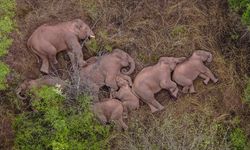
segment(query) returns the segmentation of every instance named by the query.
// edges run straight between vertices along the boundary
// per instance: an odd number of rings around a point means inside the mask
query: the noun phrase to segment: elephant
[[[137,96],[133,93],[128,81],[124,79],[123,78],[118,76],[116,79],[117,84],[119,88],[119,90],[118,91],[113,93],[112,95],[113,97],[118,99],[122,101],[123,106],[127,108],[125,110],[124,112],[124,116],[126,117],[128,113],[128,111],[131,111],[139,109],[139,100]]]
[[[42,63],[40,71],[46,74],[50,73],[49,72],[49,66],[50,64],[53,70],[55,65],[58,63],[56,56],[57,52],[66,51],[70,58],[73,68],[78,65],[81,67],[86,65],[86,63],[83,59],[82,47],[81,46],[80,41],[89,38],[96,38],[93,32],[88,25],[79,19],[75,19],[70,21],[64,22],[54,25],[50,25],[44,24],[37,28],[32,34],[28,40],[27,47],[38,56],[42,59]],[[39,63],[39,59],[37,56],[38,61]]]
[[[183,86],[182,92],[185,93],[189,92],[190,93],[194,93],[196,92],[194,87],[193,82],[198,76],[204,79],[203,83],[207,85],[210,80],[211,79],[215,84],[218,80],[210,70],[210,69],[205,66],[204,63],[204,62],[208,62],[208,63],[212,62],[213,57],[211,53],[203,50],[197,50],[195,51],[194,51],[191,57],[182,63],[178,64],[175,69],[173,73],[173,80],[179,85]]]
[[[112,52],[98,57],[98,58],[94,57],[93,59],[92,57],[86,62],[92,62],[85,67],[80,68],[80,80],[81,86],[83,86],[88,91],[89,91],[92,96],[94,96],[94,102],[98,102],[97,94],[99,93],[99,89],[105,85],[111,88],[111,93],[114,91],[118,90],[118,87],[116,81],[116,76],[120,76],[129,81],[129,84],[132,85],[131,77],[127,76],[134,72],[135,67],[135,63],[132,57],[128,54],[125,52],[119,49],[114,49]],[[130,67],[129,70],[126,70],[125,66],[126,67]]]
[[[25,95],[26,91],[27,91],[33,88],[41,88],[43,86],[55,86],[59,85],[62,89],[64,89],[68,86],[67,85],[66,81],[63,80],[57,77],[54,77],[49,75],[45,75],[40,78],[32,80],[26,80],[17,88],[16,93],[16,94],[18,98],[23,100],[27,98],[28,97],[22,95]]]
[[[158,92],[162,89],[164,89],[168,90],[173,97],[177,98],[178,88],[176,83],[171,80],[171,72],[175,69],[176,65],[177,64],[182,62],[187,58],[183,57],[176,58],[174,57],[161,57],[158,62],[157,64],[145,68],[141,71],[138,74],[135,78],[132,88],[133,92],[143,101],[147,104],[148,104],[150,108],[152,113],[159,111],[160,111],[165,108],[160,103],[155,100],[154,94]]]
[[[115,99],[112,99],[106,98],[101,101],[103,102],[98,102],[93,105],[93,112],[98,119],[101,123],[105,124],[111,121],[116,121],[114,122],[122,128],[122,129],[127,130],[128,128],[128,126],[124,123],[123,118],[123,114],[124,108],[122,104],[119,100]]]

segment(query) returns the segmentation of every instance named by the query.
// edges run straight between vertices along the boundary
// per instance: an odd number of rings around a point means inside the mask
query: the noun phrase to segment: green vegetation
[[[241,14],[242,16],[242,22],[249,26],[250,26],[250,1],[248,0],[229,0],[229,4],[232,9],[237,12]]]
[[[249,78],[246,89],[245,90],[244,94],[245,98],[244,96],[244,101],[250,104],[250,80]]]
[[[66,101],[65,97],[60,90],[53,87],[44,87],[39,90],[34,90],[34,96],[32,96],[32,107],[36,110],[32,112],[25,112],[19,115],[16,119],[14,127],[16,132],[15,147],[17,149],[53,149],[57,150],[66,149],[100,149],[105,148],[106,144],[105,139],[108,137],[109,129],[103,126],[98,124],[94,119],[93,115],[89,108],[90,97],[84,95],[77,98],[76,102],[69,106]]]
[[[234,149],[237,150],[243,150],[247,149],[247,138],[243,130],[239,128],[235,128],[230,135],[231,142]]]
[[[15,0],[0,0],[0,57],[2,57],[8,53],[7,50],[10,47],[12,43],[12,39],[10,38],[9,37],[9,32],[10,34],[13,30],[15,26],[15,21],[14,23],[13,18],[15,15]],[[6,77],[10,70],[6,64],[1,61],[0,62],[0,90],[4,90],[7,86],[6,81]]]

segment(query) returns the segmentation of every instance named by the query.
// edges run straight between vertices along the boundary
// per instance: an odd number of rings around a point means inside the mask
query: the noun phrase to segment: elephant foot
[[[193,90],[193,91],[188,92],[191,94],[196,94],[197,92]]]
[[[207,85],[210,79],[206,80],[205,80],[202,82],[206,85]]]
[[[217,83],[218,81],[218,79],[213,80],[214,83]]]
[[[46,69],[41,68],[40,71],[46,75],[49,74],[49,71]]]

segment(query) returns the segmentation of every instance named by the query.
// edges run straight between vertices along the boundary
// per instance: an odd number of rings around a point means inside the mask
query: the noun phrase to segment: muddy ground
[[[237,115],[242,116],[243,121],[242,125],[246,130],[246,132],[250,138],[250,127],[248,123],[250,114],[241,102],[243,90],[245,85],[245,75],[249,74],[250,70],[250,58],[249,54],[250,46],[250,35],[244,26],[240,24],[240,19],[228,9],[227,0],[125,0],[110,1],[106,0],[101,1],[95,0],[90,2],[87,0],[45,0],[41,1],[31,0],[17,0],[17,13],[16,17],[18,30],[12,34],[14,42],[5,61],[13,68],[13,74],[20,76],[14,79],[10,77],[9,81],[13,87],[25,79],[37,78],[42,75],[39,71],[40,63],[36,62],[36,57],[27,49],[26,44],[27,40],[33,31],[39,26],[45,23],[52,24],[77,18],[85,20],[93,29],[97,38],[97,46],[94,51],[90,44],[83,48],[85,60],[101,51],[107,51],[110,47],[115,48],[120,48],[129,53],[136,60],[136,71],[132,76],[134,77],[144,67],[156,63],[160,56],[190,56],[193,51],[197,49],[206,49],[213,53],[214,59],[212,63],[208,65],[219,79],[219,84],[210,83],[206,86],[202,84],[202,80],[198,79],[195,84],[198,94],[188,95],[181,94],[176,101],[170,99],[168,94],[165,90],[157,94],[157,100],[166,106],[166,110],[159,114],[154,115],[150,114],[149,109],[146,105],[143,105],[140,110],[132,113],[132,117],[126,120],[131,128],[128,133],[120,134],[115,133],[111,141],[111,147],[115,149],[121,149],[129,141],[134,140],[135,142],[129,143],[131,147],[143,142],[136,138],[133,134],[138,127],[135,127],[135,122],[139,121],[138,126],[151,129],[150,124],[164,120],[169,113],[175,118],[181,118],[181,116],[191,114],[201,115],[206,118],[211,118],[215,120],[222,117],[222,122]],[[70,64],[64,53],[58,55],[61,70],[68,70]],[[68,76],[61,71],[59,76],[64,77]],[[146,131],[142,131],[142,135],[145,135]],[[150,140],[146,145],[150,147]]]

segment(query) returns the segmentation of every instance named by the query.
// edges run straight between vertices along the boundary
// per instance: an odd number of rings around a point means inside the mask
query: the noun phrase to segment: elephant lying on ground
[[[124,79],[118,76],[116,79],[118,87],[119,87],[119,89],[118,91],[113,93],[113,97],[118,99],[122,101],[123,106],[127,108],[125,110],[124,112],[124,116],[127,116],[128,112],[126,111],[130,111],[135,110],[139,108],[139,101],[138,97],[134,94],[133,93],[128,81],[127,81]]]
[[[58,63],[56,58],[56,54],[61,51],[67,50],[73,67],[74,68],[78,63],[80,67],[87,65],[86,64],[86,63],[83,59],[82,48],[79,42],[79,41],[90,37],[95,37],[94,34],[88,25],[83,22],[83,21],[79,19],[76,19],[71,21],[60,23],[56,25],[47,25],[45,24],[41,26],[36,29],[28,40],[27,45],[32,51],[42,59],[42,65],[40,69],[41,72],[48,74],[49,72],[49,65],[50,63],[52,67],[54,70],[54,65]],[[77,61],[74,59],[77,58]]]
[[[218,80],[209,69],[205,66],[203,62],[211,62],[212,60],[212,54],[209,52],[201,50],[196,50],[189,59],[182,63],[177,65],[173,73],[173,79],[175,82],[183,87],[182,91],[186,94],[189,90],[190,93],[194,93],[196,92],[194,88],[193,82],[198,76],[204,79],[204,84],[208,84],[210,78],[215,84]]]
[[[161,57],[156,65],[147,67],[145,68],[140,72],[139,72],[134,81],[133,87],[132,88],[136,95],[140,97],[143,101],[149,105],[152,113],[162,110],[164,108],[160,103],[155,100],[154,94],[158,92],[162,89],[164,89],[169,90],[172,96],[177,97],[178,89],[176,83],[171,80],[171,73],[174,69],[176,65],[177,64],[182,62],[187,58],[183,57],[179,58],[169,57]]]
[[[80,72],[81,84],[87,91],[89,91],[92,96],[94,96],[94,102],[98,102],[98,97],[99,89],[105,85],[111,88],[111,92],[118,90],[118,87],[116,81],[116,76],[120,76],[128,81],[129,81],[130,85],[132,85],[132,83],[131,79],[128,75],[132,73],[134,71],[135,67],[135,63],[131,56],[130,56],[125,52],[119,49],[114,49],[113,52],[99,57],[89,58],[91,59],[86,61],[88,62],[92,62],[85,67],[81,68]],[[125,67],[130,67],[130,69],[126,71]],[[96,60],[95,62],[92,60]]]
[[[21,96],[26,94],[26,90],[27,91],[33,88],[41,88],[43,86],[55,86],[59,85],[62,89],[66,88],[67,85],[65,81],[57,77],[49,76],[50,75],[46,75],[34,80],[27,81],[29,80],[24,81],[17,89],[16,91],[17,97],[21,99],[25,99],[28,97],[24,96]]]
[[[129,129],[128,128],[128,126],[124,123],[123,118],[123,114],[124,108],[122,104],[119,100],[115,99],[109,99],[107,98],[102,101],[103,102],[98,102],[93,105],[93,111],[96,117],[104,124],[105,124],[111,121],[116,121],[114,122],[125,130]]]

